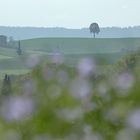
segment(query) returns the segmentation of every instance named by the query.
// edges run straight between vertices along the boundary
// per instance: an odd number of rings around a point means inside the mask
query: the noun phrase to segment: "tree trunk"
[[[95,38],[95,33],[93,33],[93,37]]]

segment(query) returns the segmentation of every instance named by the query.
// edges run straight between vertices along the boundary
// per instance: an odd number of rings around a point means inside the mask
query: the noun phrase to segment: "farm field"
[[[108,39],[76,38],[38,38],[36,39],[22,40],[21,43],[22,55],[18,56],[16,52],[17,44],[19,43],[15,42],[14,44],[16,45],[10,47],[4,48],[0,48],[0,77],[2,77],[4,73],[13,74],[17,74],[17,75],[26,73],[31,70],[30,63],[32,63],[33,62],[28,63],[28,61],[32,56],[36,57],[40,59],[40,62],[44,61],[48,61],[51,57],[52,55],[60,53],[64,58],[65,62],[66,63],[70,65],[76,65],[82,57],[83,58],[89,58],[94,59],[97,63],[97,65],[105,67],[113,64],[126,55],[136,50],[140,47],[140,38],[128,38],[112,39]],[[31,60],[33,61],[33,57]]]

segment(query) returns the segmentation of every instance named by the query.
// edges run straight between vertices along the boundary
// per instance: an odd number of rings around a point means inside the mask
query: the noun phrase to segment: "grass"
[[[3,60],[8,59],[12,59],[12,57],[3,55],[0,55],[0,60],[2,60],[5,59]]]
[[[130,38],[110,39],[102,39],[82,38],[39,38],[35,39],[23,40],[21,42],[22,53],[23,52],[22,56],[17,56],[16,50],[17,46],[18,43],[15,43],[15,46],[13,46],[5,48],[0,48],[0,71],[2,70],[5,74],[7,69],[12,74],[17,74],[22,73],[22,70],[29,70],[29,68],[26,64],[27,61],[30,55],[34,54],[42,57],[41,60],[47,61],[51,56],[54,52],[58,52],[64,55],[65,61],[67,63],[71,65],[76,65],[81,58],[83,58],[88,57],[96,60],[98,64],[98,65],[106,67],[104,66],[108,65],[113,64],[125,55],[126,55],[139,48],[140,44],[140,38]]]
[[[138,47],[139,47],[140,42],[140,38],[131,38],[113,39],[97,39],[79,38],[38,38],[40,39],[35,39],[25,40],[20,43],[22,43],[22,47],[27,50],[48,51],[47,52],[51,51],[51,52],[57,49],[59,49],[62,53],[66,54],[81,53],[110,53],[123,51],[121,50],[125,48],[131,49],[135,49]]]
[[[63,54],[68,61],[72,60],[72,62],[78,59],[78,60],[82,57],[89,57],[94,58],[98,61],[108,63],[112,63],[116,62],[119,58],[131,52],[136,50],[140,45],[140,38],[130,38],[110,39],[100,39],[82,38],[37,38],[39,39],[35,39],[25,40],[21,41],[21,45],[24,50],[29,53],[39,54],[46,55],[53,52],[57,52],[57,51]]]
[[[29,69],[13,69],[15,70],[11,69],[3,69],[5,70],[0,70],[0,79],[4,79],[3,78],[5,74],[12,75],[16,75],[27,74],[29,71]]]
[[[81,73],[77,67],[71,67],[65,64],[59,65],[53,65],[47,62],[33,69],[33,70],[30,74],[21,76],[20,74],[27,73],[29,69],[26,69],[26,63],[29,55],[34,54],[41,56],[42,61],[47,61],[50,56],[49,48],[33,46],[35,39],[29,42],[28,46],[21,46],[24,51],[22,56],[16,56],[9,59],[4,59],[0,60],[0,77],[4,77],[5,73],[14,75],[15,74],[20,76],[16,78],[16,82],[12,81],[12,95],[10,89],[11,85],[8,79],[2,83],[1,100],[1,107],[0,124],[1,122],[0,137],[5,140],[5,139],[9,138],[25,140],[34,139],[57,139],[61,140],[80,139],[95,139],[114,140],[119,139],[121,140],[130,138],[131,139],[140,139],[140,127],[139,123],[140,113],[140,85],[139,87],[140,80],[139,69],[140,71],[139,60],[139,52],[131,55],[120,63],[115,65],[117,67],[111,67],[111,65],[125,55],[130,53],[130,51],[126,50],[128,43],[125,38],[121,47],[117,45],[124,39],[117,39],[116,44],[109,50],[109,46],[114,44],[109,44],[112,40],[108,41],[106,39],[106,46],[108,42],[108,46],[108,47],[103,47],[105,44],[102,43],[101,50],[93,47],[90,52],[83,44],[76,47],[64,48],[63,53],[67,63],[72,64],[76,64],[81,58],[88,57],[98,60],[97,66],[97,70],[93,73],[90,71],[85,74]],[[129,48],[132,52],[140,43],[136,43],[133,48]],[[97,75],[100,70],[103,72],[109,71],[101,75]],[[97,39],[92,41],[92,44],[96,43]],[[129,42],[131,47],[134,46],[132,42]],[[52,44],[57,42],[52,39]],[[85,63],[90,67],[90,64]],[[122,51],[123,48],[126,52]],[[29,41],[28,39],[25,43]],[[57,50],[57,46],[55,46]],[[32,59],[33,63],[34,59]],[[117,70],[121,68],[121,70]]]

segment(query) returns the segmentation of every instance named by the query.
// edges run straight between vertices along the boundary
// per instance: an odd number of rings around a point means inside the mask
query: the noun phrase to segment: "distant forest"
[[[48,37],[72,37],[89,38],[93,36],[90,33],[88,28],[76,29],[58,28],[60,27],[52,28],[46,28],[28,27],[10,27],[0,26],[0,35],[5,35],[9,37],[11,37],[12,36],[14,40],[25,39],[37,38]],[[140,26],[137,26],[133,27],[122,28],[118,27],[112,27],[100,28],[101,32],[97,36],[97,38],[118,38],[135,37],[140,37]]]

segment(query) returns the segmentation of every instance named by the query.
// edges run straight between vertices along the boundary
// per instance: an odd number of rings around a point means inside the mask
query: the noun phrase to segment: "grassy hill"
[[[17,56],[15,47],[7,48],[1,48],[0,61],[0,77],[2,77],[5,73],[20,75],[9,82],[9,80],[3,81],[1,91],[0,124],[1,122],[0,136],[2,140],[13,139],[29,140],[42,139],[57,139],[61,140],[82,139],[88,139],[121,140],[130,138],[131,139],[140,139],[140,127],[139,123],[140,113],[140,85],[139,87],[140,79],[140,62],[139,64],[140,56],[140,52],[134,53],[125,58],[114,66],[109,73],[98,75],[98,69],[94,70],[90,69],[97,65],[89,67],[92,63],[86,63],[89,69],[85,69],[86,73],[81,71],[85,68],[81,67],[78,69],[64,64],[60,65],[53,65],[47,62],[52,53],[58,51],[63,54],[68,64],[75,64],[80,58],[91,57],[98,60],[97,67],[101,66],[100,70],[104,69],[105,67],[114,63],[124,56],[136,50],[140,43],[140,39],[105,39],[101,40],[97,39],[93,40],[85,39],[37,39],[33,40],[25,40],[21,42],[22,46],[23,55]],[[32,70],[29,74],[21,75],[28,72],[30,69],[29,64],[37,62],[36,57],[29,57],[32,55],[40,57],[41,61],[47,61],[44,65],[40,65]],[[63,41],[66,43],[58,47],[58,41]],[[12,90],[6,90],[10,89],[12,84]],[[103,59],[110,60],[105,62],[106,61]]]
[[[28,59],[31,55],[35,55],[40,57],[42,62],[44,60],[46,61],[55,53],[60,53],[64,56],[65,60],[65,62],[71,65],[76,64],[82,58],[88,57],[91,58],[95,59],[97,61],[98,65],[106,66],[112,64],[113,64],[117,61],[122,57],[138,49],[140,45],[140,38],[121,38],[113,39],[115,38],[106,39],[102,39],[82,38],[39,38],[35,39],[23,40],[21,42],[22,53],[23,52],[22,56],[18,56],[16,52],[16,49],[18,44],[17,42],[13,43],[16,45],[10,47],[4,48],[0,48],[0,73],[3,73],[2,74],[6,72],[14,74],[27,72],[30,68],[27,64]]]
[[[23,40],[21,43],[24,50],[31,53],[40,54],[42,53],[43,54],[49,55],[49,53],[55,52],[57,51],[63,54],[67,60],[69,60],[73,62],[75,62],[77,59],[85,57],[90,57],[96,59],[96,61],[97,61],[101,63],[103,62],[108,63],[113,63],[117,61],[118,59],[126,54],[135,50],[140,46],[140,38],[130,38],[110,39],[101,39],[81,38],[39,38],[37,39]]]
[[[131,38],[113,39],[100,39],[82,38],[38,38],[40,39],[36,39],[24,40],[21,42],[24,49],[28,50],[41,51],[45,51],[50,52],[48,51],[53,51],[56,49],[58,49],[65,54],[87,54],[106,53],[110,53],[119,52],[123,49],[125,48],[132,49],[136,49],[139,45],[140,47],[140,38]]]

